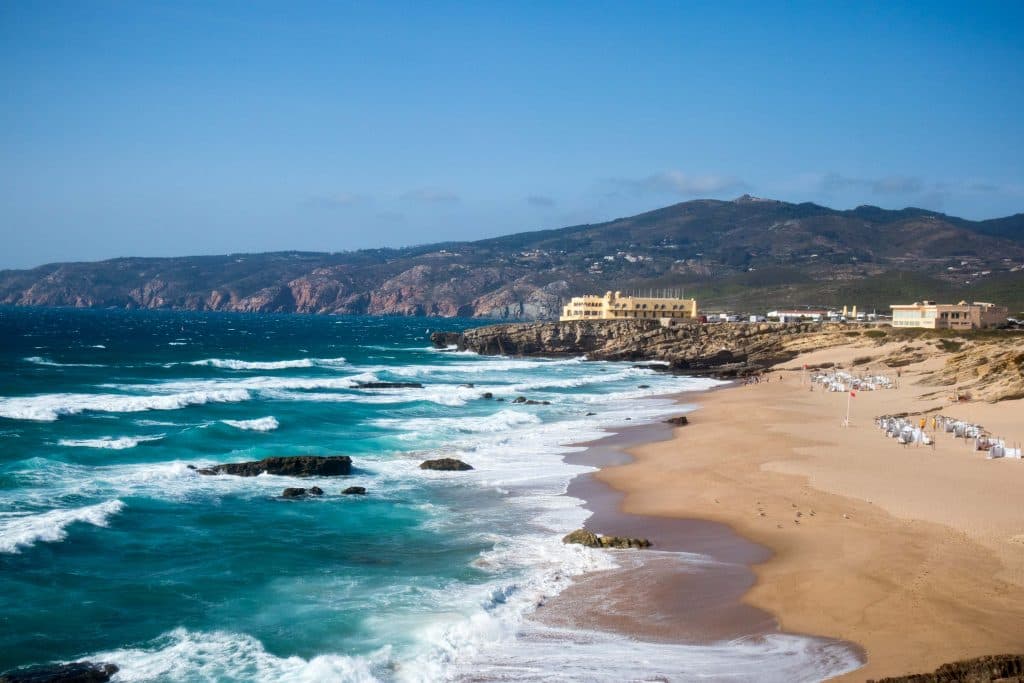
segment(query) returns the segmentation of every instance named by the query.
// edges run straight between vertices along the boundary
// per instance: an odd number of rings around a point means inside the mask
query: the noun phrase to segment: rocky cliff
[[[545,322],[495,325],[471,329],[461,333],[436,332],[430,337],[435,346],[443,348],[452,346],[486,355],[512,355],[537,356],[584,355],[594,360],[663,361],[673,369],[690,373],[741,374],[757,370],[793,357],[802,350],[842,344],[850,340],[844,333],[852,330],[844,325],[754,323],[708,325],[690,324],[667,328],[652,320],[595,321]]]
[[[984,330],[957,332],[946,330],[875,328],[861,325],[752,323],[700,325],[692,324],[666,329],[653,320],[587,321],[512,323],[475,328],[460,332],[436,332],[431,335],[432,344],[440,348],[452,347],[488,355],[556,356],[585,356],[595,360],[663,361],[668,369],[691,374],[740,375],[758,371],[807,351],[838,346],[856,346],[859,355],[851,362],[855,372],[874,362],[892,370],[939,358],[944,362],[920,368],[920,384],[938,387],[932,395],[941,399],[956,390],[962,395],[991,402],[1024,398],[1024,330]]]

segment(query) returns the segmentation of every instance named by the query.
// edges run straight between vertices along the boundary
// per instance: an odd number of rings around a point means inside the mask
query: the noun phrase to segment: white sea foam
[[[36,356],[22,358],[24,361],[30,363],[43,366],[56,367],[106,367],[102,364],[88,363],[64,363],[56,362],[44,357]]]
[[[338,681],[361,683],[380,680],[373,674],[373,669],[383,667],[389,655],[386,648],[368,657],[350,657],[342,655],[322,655],[308,660],[297,656],[279,657],[267,652],[258,640],[248,635],[219,631],[210,632],[190,631],[178,628],[156,639],[146,647],[116,650],[94,654],[92,660],[116,662],[120,668],[117,681],[169,681],[178,682],[231,680],[238,681],[276,681],[300,683],[317,683],[321,681]]]
[[[271,416],[247,420],[232,420],[228,419],[222,420],[223,423],[236,428],[244,430],[259,431],[263,432],[275,430],[279,427],[279,422],[275,417]]]
[[[159,435],[145,436],[136,436],[114,437],[106,436],[95,439],[61,439],[57,444],[68,447],[79,447],[96,448],[118,450],[132,448],[141,443],[157,441],[163,439],[165,435],[161,434]]]
[[[119,500],[110,500],[100,504],[70,509],[57,509],[35,514],[0,513],[0,553],[18,553],[21,549],[31,547],[37,542],[56,542],[64,540],[67,535],[67,526],[80,521],[100,527],[108,526],[109,518],[124,509],[124,504]]]
[[[267,390],[281,390],[350,389],[357,386],[360,382],[375,381],[377,377],[371,373],[362,373],[356,375],[341,377],[282,377],[262,376],[197,380],[199,379],[169,381],[153,384],[104,384],[100,387],[122,391],[162,394],[197,393],[230,390],[237,390],[257,392]]]
[[[63,394],[45,394],[33,396],[5,397],[0,398],[0,417],[12,419],[42,421],[55,421],[62,416],[73,415],[88,411],[112,413],[139,412],[151,410],[175,410],[191,405],[200,405],[209,403],[246,401],[251,397],[250,391],[238,388],[226,388],[206,391],[190,391],[156,395],[88,394],[69,393]]]
[[[565,463],[562,456],[579,448],[563,445],[598,438],[608,426],[654,420],[680,409],[670,400],[635,401],[636,397],[711,386],[714,381],[681,379],[615,364],[594,364],[581,371],[563,366],[580,360],[543,361],[499,360],[439,365],[437,372],[378,367],[351,377],[319,378],[253,377],[229,380],[189,380],[152,385],[119,385],[117,389],[166,396],[217,391],[243,391],[248,398],[379,403],[426,401],[460,407],[489,390],[498,397],[529,391],[534,399],[546,390],[602,385],[595,393],[571,392],[549,406],[514,407],[497,403],[492,414],[425,417],[437,408],[401,407],[407,418],[380,418],[373,424],[403,433],[418,444],[470,462],[476,470],[455,476],[417,470],[419,458],[363,457],[358,465],[373,477],[364,482],[387,496],[408,486],[471,487],[504,492],[503,505],[474,512],[476,528],[493,530],[514,519],[517,535],[483,540],[494,547],[480,554],[474,565],[494,577],[482,585],[454,582],[436,590],[419,591],[415,610],[368,610],[364,621],[375,642],[403,643],[358,657],[326,655],[312,659],[271,656],[257,639],[245,634],[176,630],[140,647],[96,654],[91,658],[120,664],[119,680],[374,680],[431,681],[479,677],[498,680],[633,680],[661,676],[671,680],[708,676],[717,680],[816,680],[856,667],[856,658],[845,648],[798,636],[775,636],[759,641],[700,646],[642,643],[611,635],[547,629],[525,619],[535,606],[564,589],[578,573],[615,566],[614,554],[560,543],[560,535],[583,524],[589,513],[564,494],[571,477],[593,468]],[[285,478],[202,477],[180,462],[93,468],[88,472],[97,484],[122,496],[144,495],[167,499],[228,495],[277,495]],[[445,381],[418,389],[359,390],[358,381],[374,381],[383,372],[399,376],[427,376]],[[436,505],[424,525],[459,530],[458,512]],[[475,387],[460,386],[451,378],[465,372],[476,374],[495,371]],[[77,470],[64,464],[60,480],[74,481]],[[627,382],[640,377],[651,387],[642,390]],[[580,415],[592,402],[599,415]],[[550,365],[551,374],[536,370],[538,365]]]
[[[505,409],[490,415],[475,417],[425,418],[384,418],[373,420],[372,424],[389,429],[410,432],[421,438],[426,434],[488,433],[492,434],[508,430],[519,426],[540,424],[540,418],[533,414],[511,409]]]
[[[471,362],[463,362],[426,365],[411,365],[386,368],[390,373],[401,376],[418,376],[440,374],[473,374],[518,371],[529,371],[548,368],[558,368],[568,366],[578,366],[586,361],[583,357],[551,360],[545,359],[512,359],[500,357],[494,358],[476,356],[478,360]]]
[[[645,642],[610,633],[547,627],[530,621],[524,623],[516,638],[456,663],[449,672],[449,677],[494,681],[587,681],[615,683],[622,681],[683,681],[700,680],[777,683],[812,683],[860,668],[861,663],[853,652],[842,644],[815,638],[784,634],[772,634],[762,638],[696,645]]]
[[[274,361],[247,361],[236,359],[226,359],[212,358],[193,361],[187,364],[195,366],[206,366],[234,370],[273,370],[320,367],[339,367],[345,365],[346,359],[342,357],[336,358],[311,358]]]

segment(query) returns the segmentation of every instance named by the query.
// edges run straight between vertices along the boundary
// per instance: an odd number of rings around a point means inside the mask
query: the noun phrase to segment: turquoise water
[[[627,364],[483,357],[429,349],[428,329],[460,329],[479,321],[27,309],[0,310],[0,668],[89,657],[120,665],[118,680],[434,680],[479,676],[517,679],[557,671],[568,680],[590,679],[579,664],[553,654],[542,663],[525,664],[540,650],[522,651],[526,614],[581,572],[615,565],[612,554],[561,545],[559,537],[586,519],[576,500],[561,495],[571,477],[587,469],[562,463],[567,444],[599,436],[604,427],[659,418],[673,408],[668,400],[645,397],[707,386],[710,381],[673,377]],[[353,475],[335,478],[199,476],[189,467],[298,454],[351,455]],[[806,654],[806,642],[750,645],[741,653],[760,662]],[[421,459],[457,456],[476,468],[463,474],[419,470]],[[280,490],[295,485],[323,487],[324,497],[284,501]],[[423,388],[368,390],[358,381],[422,382]],[[683,666],[694,653],[679,649],[655,655],[663,665]],[[551,402],[548,406],[511,404],[518,395]],[[351,484],[368,488],[366,497],[340,495]],[[610,656],[616,649],[604,642],[597,649]],[[481,399],[485,390],[506,401]],[[622,679],[608,666],[609,680]]]

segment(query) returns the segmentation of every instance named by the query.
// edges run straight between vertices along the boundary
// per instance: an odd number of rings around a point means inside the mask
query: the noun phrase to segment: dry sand
[[[842,427],[848,394],[811,391],[802,382],[802,363],[838,362],[847,367],[864,349],[840,348],[808,353],[772,373],[770,382],[685,397],[701,405],[671,440],[631,448],[635,462],[604,468],[594,476],[624,494],[621,510],[635,515],[713,520],[774,551],[772,558],[755,566],[757,580],[743,600],[776,616],[784,630],[853,641],[866,649],[867,665],[839,680],[855,680],[931,670],[944,662],[987,654],[1024,651],[1024,460],[990,460],[950,434],[939,433],[934,447],[901,446],[873,426],[874,415],[942,408],[943,414],[972,419],[1010,441],[1024,441],[1024,400],[949,405],[949,389],[915,384],[921,373],[934,368],[938,359],[903,368],[899,389],[859,392],[852,402],[852,426]]]

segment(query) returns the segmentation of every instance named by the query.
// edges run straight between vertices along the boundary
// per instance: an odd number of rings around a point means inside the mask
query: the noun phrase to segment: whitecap
[[[272,361],[248,361],[233,359],[210,358],[189,362],[188,365],[199,366],[208,366],[222,369],[239,370],[275,370],[320,367],[337,367],[342,366],[346,363],[346,359],[342,357],[336,358],[312,358]]]
[[[80,447],[97,448],[117,450],[132,448],[141,443],[157,441],[163,439],[165,435],[161,434],[159,435],[145,436],[136,436],[114,437],[106,436],[95,439],[61,439],[58,443],[58,445],[69,447]]]
[[[152,410],[175,410],[191,405],[222,402],[236,402],[248,400],[251,396],[249,391],[239,388],[226,388],[206,391],[201,390],[159,395],[89,394],[74,393],[11,397],[0,398],[0,417],[11,419],[42,421],[55,421],[62,416],[73,415],[88,411],[113,413],[136,412]]]
[[[111,500],[100,504],[70,509],[57,509],[35,514],[7,513],[0,513],[0,553],[19,553],[20,549],[32,547],[36,542],[56,542],[64,540],[67,535],[67,527],[76,522],[82,522],[105,528],[109,523],[109,518],[124,509],[124,503],[119,500]]]
[[[127,648],[94,654],[90,660],[116,662],[120,668],[116,679],[120,681],[179,681],[188,682],[197,680],[272,681],[311,683],[328,680],[361,683],[379,680],[372,671],[386,667],[390,650],[383,648],[365,657],[353,657],[342,655],[320,655],[307,660],[298,656],[280,657],[267,652],[259,640],[249,635],[223,631],[201,632],[178,628],[157,638],[145,647]]]
[[[247,420],[232,420],[228,419],[222,420],[223,423],[236,428],[244,430],[259,431],[263,432],[275,430],[279,427],[279,422],[275,417],[271,416]]]
[[[106,367],[102,364],[86,363],[64,363],[56,362],[44,357],[36,356],[32,356],[21,359],[26,362],[42,366],[57,367]]]

